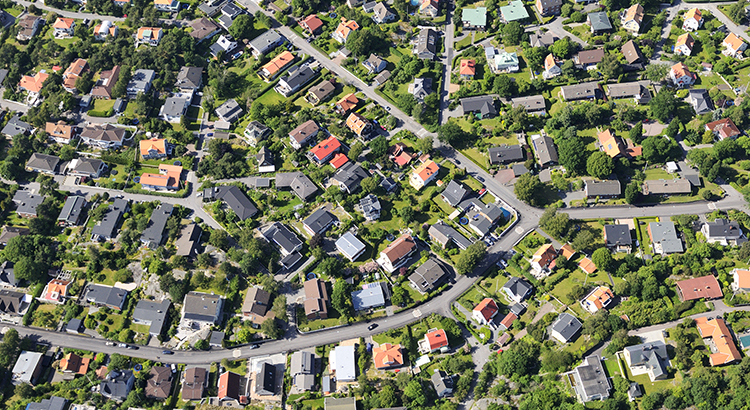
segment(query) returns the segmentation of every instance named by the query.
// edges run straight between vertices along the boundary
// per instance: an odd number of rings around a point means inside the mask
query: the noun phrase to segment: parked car
[[[165,350],[161,353],[167,355],[173,355],[174,353],[173,351],[169,350]]]
[[[374,323],[368,326],[368,330],[372,330],[378,327],[378,324]]]

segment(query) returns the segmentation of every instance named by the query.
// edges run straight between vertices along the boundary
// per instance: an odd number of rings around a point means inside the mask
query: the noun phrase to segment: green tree
[[[441,126],[438,131],[438,140],[446,144],[448,144],[456,148],[461,148],[470,144],[475,140],[475,136],[463,130],[463,128],[454,121],[449,121],[449,122]]]
[[[543,63],[546,56],[546,49],[539,47],[529,47],[524,50],[524,57],[535,72],[540,72],[543,68]]]
[[[362,153],[364,150],[364,144],[363,144],[359,141],[358,141],[353,144],[348,153],[349,157],[352,161],[357,161],[359,157]]]
[[[678,143],[673,139],[668,139],[662,136],[652,136],[642,140],[643,154],[643,158],[650,163],[664,163],[668,161],[681,159],[682,155],[682,151]]]
[[[370,149],[372,154],[375,159],[379,160],[385,156],[387,152],[388,148],[388,141],[384,136],[380,135],[372,140],[369,144]]]
[[[414,220],[415,213],[413,208],[410,206],[403,206],[403,207],[399,209],[398,213],[405,225],[407,225]]]
[[[666,123],[674,114],[677,107],[677,101],[671,88],[663,87],[649,103],[649,107],[654,117],[662,123]]]
[[[565,59],[569,58],[575,49],[578,46],[567,37],[563,37],[563,38],[556,41],[549,48],[552,54],[559,59]]]
[[[483,242],[477,241],[468,247],[461,254],[456,264],[457,273],[465,275],[473,271],[477,264],[483,259],[486,254],[486,247]]]
[[[601,151],[596,151],[588,157],[587,163],[586,167],[588,174],[598,179],[605,179],[611,175],[614,170],[614,162],[610,156]]]
[[[283,331],[275,318],[272,319],[269,319],[264,321],[261,325],[261,332],[271,339],[278,339],[283,336]]]
[[[605,53],[602,59],[597,65],[597,67],[607,79],[615,79],[619,77],[622,73],[622,66],[616,54],[612,53]]]
[[[625,201],[629,204],[633,204],[637,202],[640,196],[641,192],[641,185],[637,181],[633,181],[628,184],[625,190]]]
[[[670,69],[669,65],[661,64],[649,64],[646,68],[644,75],[647,79],[653,82],[658,83],[662,81],[666,76]]]
[[[286,297],[282,295],[278,295],[273,301],[272,310],[274,312],[276,319],[280,320],[283,322],[288,322],[287,307],[287,302]]]
[[[634,125],[629,131],[628,138],[629,136],[630,140],[637,144],[641,142],[643,137],[643,125],[642,121],[640,121]]]
[[[592,254],[591,260],[599,270],[608,272],[612,272],[614,267],[614,260],[609,250],[605,248],[600,248],[595,250]]]
[[[520,44],[524,32],[523,28],[518,21],[514,21],[503,25],[501,31],[503,43],[508,46],[515,46]]]
[[[514,193],[517,198],[532,205],[538,205],[540,201],[540,196],[544,187],[538,176],[528,173],[520,176],[517,180],[514,186]]]
[[[7,369],[10,365],[15,360],[16,356],[20,349],[20,344],[21,340],[18,332],[15,328],[10,328],[5,333],[0,344],[0,368],[4,368]]]
[[[337,279],[334,285],[331,300],[332,306],[339,312],[342,317],[350,317],[352,309],[352,304],[350,295],[351,291],[350,285],[345,281],[341,279]]]
[[[432,137],[430,135],[417,139],[415,144],[415,148],[419,151],[423,153],[428,154],[432,152],[434,142]]]
[[[224,250],[228,249],[228,236],[227,232],[222,229],[215,229],[211,231],[209,239],[209,244],[217,248]]]
[[[249,14],[241,14],[236,17],[229,28],[229,33],[237,40],[243,40],[249,38],[252,34],[254,30],[253,21],[253,16]]]
[[[586,171],[586,160],[589,154],[583,139],[576,135],[575,127],[571,127],[571,131],[566,130],[561,137],[557,139],[558,156],[560,164],[564,166],[566,170],[574,175],[584,174]]]
[[[419,408],[424,407],[427,402],[427,398],[424,392],[425,390],[421,384],[420,379],[412,379],[407,385],[403,392],[405,397],[411,405]]]
[[[199,339],[201,340],[196,341],[194,345],[195,348],[199,350],[207,350],[211,347],[210,346],[208,341],[204,339]]]

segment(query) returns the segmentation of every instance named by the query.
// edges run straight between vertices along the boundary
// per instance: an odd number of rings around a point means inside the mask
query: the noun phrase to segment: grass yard
[[[109,99],[111,100],[101,99],[98,98],[94,100],[93,108],[88,111],[88,114],[95,117],[108,117],[113,115],[113,107],[116,100]]]
[[[636,231],[636,237],[640,244],[642,250],[647,254],[653,254],[650,244],[651,244],[648,233],[648,226],[650,222],[658,222],[658,218],[634,218],[635,223],[637,224]]]
[[[58,305],[43,303],[45,304],[40,304],[32,314],[33,320],[31,326],[49,329],[54,329],[61,318],[61,315],[56,312]]]
[[[474,307],[486,297],[490,296],[482,289],[477,286],[473,286],[465,293],[458,299],[459,303],[468,310],[472,311]]]
[[[476,148],[469,148],[467,149],[460,150],[461,153],[467,157],[473,162],[479,166],[487,172],[489,164],[489,160],[488,156],[481,152]]]
[[[266,105],[271,105],[276,103],[281,102],[286,100],[286,98],[271,88],[263,94],[254,101],[258,101]]]
[[[662,168],[652,168],[645,171],[646,180],[651,180],[672,179],[676,176],[669,173]]]
[[[304,332],[305,331],[317,330],[336,326],[340,324],[340,314],[334,309],[329,309],[329,317],[325,319],[308,320],[302,307],[297,310],[298,325],[299,329]]]

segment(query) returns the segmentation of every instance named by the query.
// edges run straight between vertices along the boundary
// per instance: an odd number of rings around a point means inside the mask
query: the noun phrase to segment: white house
[[[481,325],[486,325],[490,324],[499,311],[498,306],[494,300],[490,298],[485,298],[473,309],[472,314],[472,318],[476,321]]]
[[[698,30],[703,24],[704,20],[702,17],[702,12],[697,8],[692,8],[685,14],[683,23],[682,28],[685,31],[690,32]]]

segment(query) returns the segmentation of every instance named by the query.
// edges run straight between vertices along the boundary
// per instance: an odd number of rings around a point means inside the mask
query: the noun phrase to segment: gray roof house
[[[422,101],[427,96],[432,93],[433,93],[432,86],[433,81],[432,78],[426,77],[422,77],[418,78],[415,78],[414,82],[411,88],[411,93],[417,100]]]
[[[530,296],[533,289],[532,285],[525,280],[514,276],[503,285],[502,290],[506,295],[509,299],[516,303],[521,303],[525,299]]]
[[[581,322],[574,316],[568,313],[563,313],[558,316],[558,318],[552,325],[550,331],[550,335],[559,342],[564,344],[572,340],[582,328]]]
[[[305,351],[296,351],[291,355],[290,376],[292,380],[292,390],[297,393],[312,390],[315,384],[316,367],[315,365],[316,359],[315,354]]]
[[[463,114],[472,113],[479,113],[482,118],[488,118],[497,115],[497,110],[495,107],[493,97],[486,95],[481,96],[471,97],[464,98],[460,100],[463,112]]]
[[[625,347],[623,350],[623,355],[627,364],[631,371],[646,371],[649,377],[652,382],[658,380],[667,378],[668,374],[667,363],[669,359],[666,344],[659,340],[654,341],[638,345]]]
[[[7,286],[13,287],[17,286],[19,282],[14,273],[13,263],[6,260],[0,264],[0,284]]]
[[[129,203],[127,200],[118,198],[114,200],[114,203],[108,207],[108,210],[100,222],[92,228],[92,234],[91,238],[96,241],[112,239],[116,236],[115,233],[116,229],[121,217],[129,209]]]
[[[548,47],[552,45],[557,39],[552,32],[548,32],[544,33],[538,32],[529,33],[529,42],[532,47]]]
[[[202,324],[214,325],[218,323],[222,310],[223,300],[220,295],[209,294],[191,291],[185,296],[181,315],[183,320],[188,320]]]
[[[524,160],[524,155],[522,147],[519,145],[504,145],[496,147],[489,147],[488,152],[489,160],[490,164],[505,164]]]
[[[442,193],[441,198],[452,207],[455,207],[459,205],[467,195],[468,191],[463,185],[459,183],[454,180],[451,180],[446,187]]]
[[[83,298],[86,302],[99,306],[105,306],[118,311],[122,310],[128,294],[128,291],[116,287],[92,283],[87,286],[84,293]]]
[[[359,258],[366,249],[366,245],[353,234],[349,230],[337,240],[336,239],[335,245],[339,252],[352,262]]]
[[[13,137],[20,134],[28,134],[32,131],[33,127],[29,124],[25,122],[20,120],[18,115],[14,115],[2,129],[1,133],[9,138]]]
[[[597,34],[612,30],[612,25],[608,17],[606,12],[602,11],[600,12],[595,12],[587,14],[587,23],[590,25],[592,34]]]
[[[411,286],[422,294],[429,293],[439,286],[446,277],[447,273],[441,265],[433,258],[429,258],[426,262],[419,266],[408,278]]]
[[[416,46],[413,53],[421,59],[433,60],[437,53],[437,32],[430,28],[422,28],[417,37]]]
[[[365,310],[383,306],[385,305],[386,300],[390,298],[390,294],[388,290],[386,282],[374,282],[362,286],[362,289],[352,292],[352,303],[355,311]]]
[[[444,248],[450,243],[455,244],[459,249],[463,250],[472,244],[472,242],[452,227],[441,221],[438,221],[428,229],[428,234],[431,240],[439,244]]]
[[[600,197],[603,198],[611,198],[620,196],[621,192],[621,186],[619,180],[607,180],[603,181],[587,180],[585,182],[585,193],[588,198]]]
[[[336,182],[341,190],[351,194],[358,190],[362,181],[366,178],[370,177],[369,173],[357,163],[350,161],[339,168],[331,179]]]
[[[660,179],[662,180],[646,180],[643,184],[643,195],[663,195],[684,194],[688,194],[692,192],[692,185],[688,179],[682,179],[666,180]]]
[[[274,89],[285,97],[289,97],[300,89],[317,75],[317,71],[312,69],[307,63],[298,66],[292,67],[286,74],[280,78],[278,84]]]
[[[264,231],[262,231],[262,235],[270,242],[275,243],[281,251],[283,257],[301,249],[303,244],[301,240],[284,225],[279,222],[274,222]]]
[[[74,226],[79,224],[83,211],[87,204],[86,199],[82,196],[69,196],[66,200],[60,214],[57,219],[58,223],[68,226]]]
[[[519,97],[513,98],[511,101],[513,108],[521,106],[525,108],[528,114],[539,115],[543,116],[546,115],[546,103],[544,97],[541,95],[532,95],[534,96]]]
[[[48,399],[44,399],[39,402],[28,403],[24,410],[64,410],[68,402],[66,399],[57,396],[53,396]]]
[[[575,380],[574,387],[578,400],[583,403],[595,400],[603,400],[609,398],[611,387],[609,379],[605,373],[599,356],[593,355],[586,358],[582,364],[577,367],[571,372],[574,380]]]
[[[682,242],[678,236],[673,222],[669,221],[663,221],[659,222],[653,222],[649,223],[648,230],[649,235],[655,253],[663,254],[678,253],[683,252],[684,248]]]
[[[199,67],[187,67],[183,66],[178,73],[176,82],[175,87],[185,91],[198,90],[202,85],[202,78],[203,68]]]
[[[386,68],[387,64],[386,60],[385,60],[374,54],[370,54],[370,56],[366,60],[362,62],[362,66],[371,74],[380,72]]]
[[[165,100],[164,104],[160,109],[159,116],[162,120],[173,123],[179,123],[181,119],[186,113],[192,99],[192,93],[188,92],[189,93],[179,93],[169,97]]]
[[[275,179],[276,189],[290,189],[301,199],[305,201],[318,191],[318,187],[302,172],[296,171],[297,172],[281,173],[277,173]]]
[[[273,365],[267,362],[263,362],[260,367],[256,375],[256,394],[260,396],[271,396],[275,394],[277,389],[276,376],[276,366]]]
[[[152,213],[148,224],[141,236],[140,241],[150,248],[154,249],[161,245],[164,237],[164,232],[167,222],[173,211],[174,207],[172,204],[165,203],[161,203]]]
[[[133,312],[133,322],[139,324],[149,326],[149,334],[155,337],[161,334],[171,306],[171,302],[167,299],[165,299],[160,302],[149,300],[140,300],[137,304]]]
[[[312,235],[321,234],[327,230],[334,222],[336,218],[324,207],[319,208],[303,221],[304,228]]]
[[[730,245],[737,246],[747,241],[747,239],[742,231],[740,224],[736,221],[730,221],[726,219],[720,218],[712,222],[707,222],[702,225],[701,230],[708,243],[718,243],[724,246]]]
[[[532,144],[537,158],[541,166],[544,167],[558,162],[558,154],[552,138],[546,135],[534,134],[536,135],[532,135]]]
[[[236,215],[243,221],[252,217],[259,211],[241,189],[233,185],[229,186],[223,186],[215,187],[211,189],[213,191],[208,199],[214,199],[223,200]],[[204,192],[204,197],[207,195]]]
[[[370,221],[377,220],[380,218],[380,214],[382,207],[377,196],[370,194],[361,199],[355,207],[355,209],[359,210],[364,216],[365,220]]]
[[[244,113],[243,109],[242,109],[235,99],[227,99],[223,104],[216,108],[215,112],[220,120],[230,123],[237,121]]]
[[[155,70],[138,69],[133,72],[130,80],[127,85],[127,94],[128,98],[135,98],[140,93],[147,93],[150,91],[152,82],[155,78]]]
[[[715,109],[707,90],[705,89],[690,89],[688,99],[696,114],[699,115],[711,112]]]
[[[589,82],[585,83],[566,86],[561,87],[561,94],[564,100],[568,101],[572,101],[586,99],[595,99],[598,97],[600,90],[599,86],[597,82]]]
[[[24,313],[24,301],[25,297],[24,293],[17,292],[4,289],[0,289],[0,312],[1,312],[7,315],[20,315]]]
[[[263,55],[281,45],[285,41],[284,37],[274,30],[269,30],[257,37],[248,44],[248,48],[250,48],[253,55],[257,57]]]
[[[9,241],[13,238],[17,236],[26,235],[30,232],[28,228],[16,227],[5,225],[0,232],[0,245],[6,246]]]
[[[200,245],[200,240],[202,236],[202,230],[198,224],[194,223],[190,223],[190,224],[183,226],[180,233],[175,240],[176,255],[191,257],[192,256],[197,256],[198,248]]]
[[[12,370],[12,374],[11,378],[12,384],[17,385],[25,383],[33,385],[36,383],[43,370],[42,361],[45,354],[37,352],[22,351],[19,356]]]
[[[452,394],[454,385],[452,376],[448,376],[443,370],[438,370],[433,373],[431,377],[431,381],[436,392],[438,397],[442,398]]]
[[[27,162],[25,166],[28,171],[38,172],[53,175],[59,173],[60,158],[56,156],[37,153],[33,153]]]
[[[632,246],[632,238],[629,225],[624,224],[618,224],[614,225],[605,225],[603,229],[604,241],[607,248],[618,252],[622,251],[630,253]]]
[[[100,391],[102,395],[108,398],[119,402],[125,400],[132,389],[134,384],[135,378],[132,370],[112,370],[100,384]]]
[[[16,213],[21,217],[31,218],[37,216],[37,207],[42,204],[45,198],[43,196],[32,194],[31,192],[24,190],[19,190],[14,194],[13,201],[16,205]]]
[[[274,317],[273,311],[269,315],[269,310],[271,303],[271,293],[257,287],[250,287],[245,297],[241,310],[242,315],[246,320],[250,320],[254,326],[259,326],[266,320]]]

